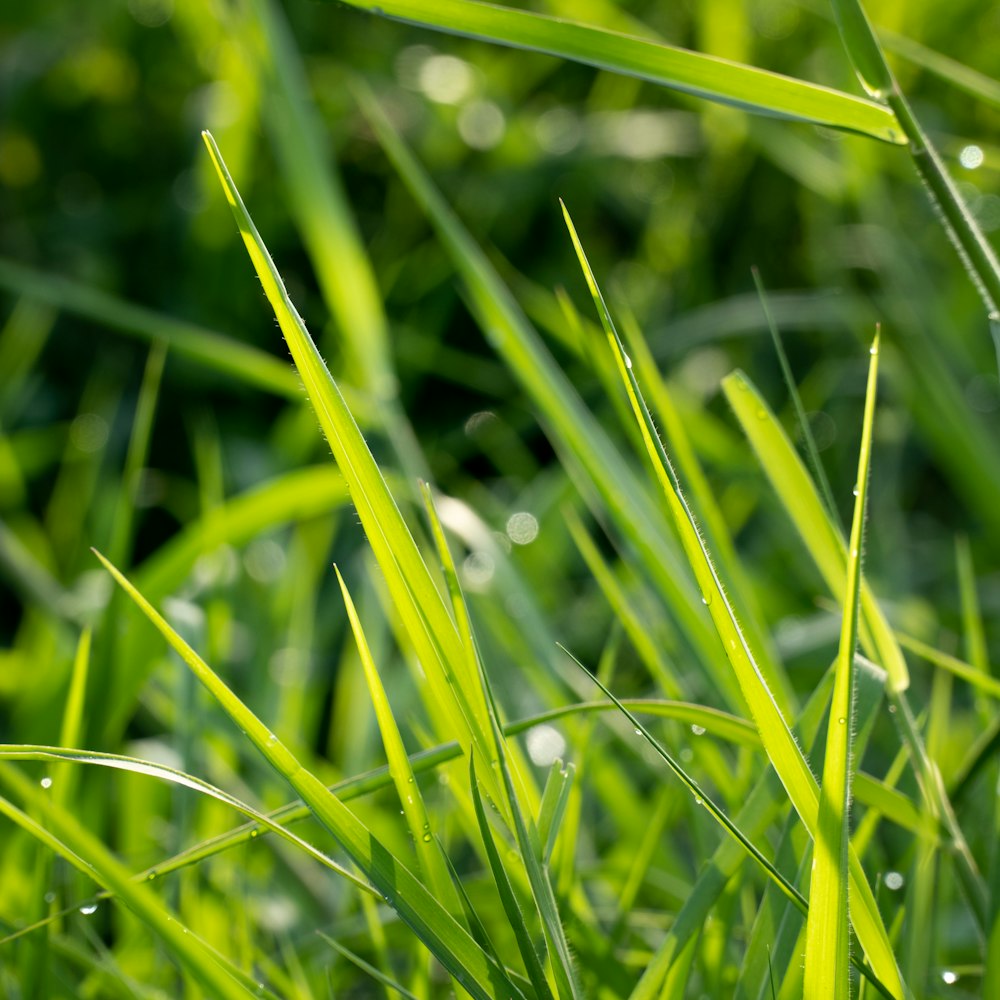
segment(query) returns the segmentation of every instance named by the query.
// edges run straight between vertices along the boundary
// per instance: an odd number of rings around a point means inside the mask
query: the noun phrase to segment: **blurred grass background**
[[[255,45],[254,6],[191,0],[136,0],[80,6],[43,0],[0,13],[0,730],[5,742],[56,742],[79,621],[94,616],[110,596],[88,548],[93,544],[160,581],[155,601],[171,595],[189,637],[283,736],[322,758],[332,778],[378,763],[378,739],[329,567],[333,560],[364,578],[365,544],[332,469],[287,482],[291,498],[265,500],[259,520],[241,529],[224,500],[329,458],[293,383],[263,367],[256,381],[223,372],[225,346],[208,365],[178,345],[205,329],[287,360],[201,146],[200,130],[211,128],[300,310],[353,404],[377,457],[398,470],[398,447],[379,416],[396,394],[422,448],[409,456],[458,506],[449,527],[466,531],[463,576],[485,624],[485,657],[511,718],[539,709],[543,699],[516,674],[552,636],[596,664],[613,617],[563,524],[572,489],[526,398],[472,320],[448,259],[359,112],[350,81],[364,79],[475,237],[481,241],[587,401],[610,427],[616,419],[586,345],[559,310],[558,289],[591,316],[557,200],[565,200],[614,307],[631,313],[664,371],[798,692],[808,691],[828,663],[837,621],[814,603],[820,580],[788,529],[719,391],[720,378],[737,365],[748,372],[791,429],[793,418],[750,271],[760,268],[843,518],[849,515],[869,337],[881,321],[886,357],[876,432],[866,569],[900,627],[964,657],[954,537],[969,536],[988,650],[1000,643],[1000,459],[998,357],[978,296],[944,237],[904,150],[813,127],[753,117],[590,68],[407,27],[331,4],[290,2],[276,9],[300,52],[329,168],[337,171],[377,278],[398,379],[374,386],[326,304],[275,140],[274,96]],[[1000,101],[995,80],[962,81],[912,41],[996,79],[1000,9],[972,1],[879,3],[869,11],[889,42],[901,35],[898,76],[988,236],[1000,229]],[[826,8],[787,0],[665,4],[538,0],[531,8],[653,37],[857,93],[853,74]],[[108,633],[98,638],[83,745],[106,750],[146,746],[254,785],[269,806],[282,801],[169,663],[123,661]],[[81,796],[80,811],[139,866],[227,824],[216,811],[148,802],[167,793],[130,776],[115,783],[116,807]],[[250,921],[282,934],[304,922],[301,879],[286,879],[290,899],[261,897]],[[941,734],[944,767],[956,767],[975,732],[971,698],[950,733]],[[33,878],[0,889],[5,920],[32,898]],[[649,693],[637,657],[623,651],[623,686]],[[370,580],[355,595],[372,619],[384,597]],[[150,421],[147,454],[128,453],[141,419]],[[390,626],[372,626],[386,662],[395,654]],[[670,896],[680,875],[665,861],[657,890]],[[221,520],[199,540],[189,527],[221,509]],[[177,341],[165,351],[150,345],[151,331]],[[594,846],[612,841],[594,813]],[[929,692],[929,672],[913,670],[917,691]],[[106,776],[80,775],[84,787],[106,787]],[[223,885],[210,922],[225,918]],[[220,882],[244,875],[220,863]],[[649,629],[670,627],[657,609]]]

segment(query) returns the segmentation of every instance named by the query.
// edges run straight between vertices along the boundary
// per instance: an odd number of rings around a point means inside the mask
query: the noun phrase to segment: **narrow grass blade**
[[[892,115],[875,103],[830,89],[734,62],[576,22],[471,0],[348,0],[352,6],[403,21],[494,43],[553,55],[602,69],[634,76],[665,87],[759,113],[853,131],[888,142],[905,142]]]
[[[859,0],[831,0],[834,12],[845,47],[861,83],[871,97],[883,100],[893,88],[893,78],[878,41]]]
[[[54,803],[21,773],[9,765],[0,765],[0,781],[19,796],[43,822],[37,821],[0,796],[0,812],[88,876],[112,892],[162,940],[164,944],[211,996],[226,1000],[238,1000],[250,996],[266,996],[276,1000],[270,992],[249,983],[239,970],[181,923],[147,886],[133,881],[130,874],[116,857],[75,819]]]
[[[751,271],[786,386],[795,411],[797,421],[813,476],[815,482],[818,486],[829,517],[834,524],[838,524],[838,513],[829,482],[817,448],[816,443],[784,347],[780,332],[772,314],[768,298],[758,269],[754,266]]]
[[[725,377],[722,384],[726,397],[777,495],[834,597],[842,602],[844,593],[847,549],[839,530],[826,511],[808,472],[774,414],[746,375],[737,371]],[[861,641],[869,656],[887,671],[891,689],[904,690],[910,683],[905,660],[890,626],[867,583],[862,581],[860,598],[863,617]]]
[[[421,1000],[415,995],[397,982],[328,935],[322,932],[318,932],[320,937],[338,952],[360,969],[366,973],[374,980],[406,1000]]]
[[[806,936],[804,1000],[848,1000],[850,986],[848,898],[848,859],[854,688],[854,664],[859,613],[862,551],[877,383],[879,334],[872,343],[855,493],[855,501],[850,538],[843,616],[827,736],[816,836],[814,842]]]
[[[456,893],[438,841],[431,831],[430,818],[414,774],[380,676],[374,661],[354,604],[339,569],[335,567],[350,624],[359,652],[369,692],[375,711],[388,763],[388,767],[416,850],[422,875],[444,906],[455,916],[462,912],[461,903]]]
[[[566,807],[576,767],[572,764],[567,765],[561,760],[555,760],[551,766],[543,792],[538,819],[536,823],[541,850],[540,862],[547,865],[552,854]]]
[[[902,633],[897,633],[900,645],[938,668],[942,669],[966,681],[972,688],[995,699],[1000,699],[1000,680],[983,671],[978,667],[940,650],[912,636]]]
[[[464,283],[472,309],[484,333],[520,381],[538,409],[547,432],[588,502],[596,495],[627,542],[636,550],[647,573],[657,586],[697,655],[696,662],[732,708],[743,708],[738,684],[719,662],[717,642],[706,621],[698,596],[692,589],[673,539],[664,527],[646,487],[633,472],[543,345],[484,253],[461,224],[372,97],[359,87],[358,98],[382,145],[412,193],[428,215]]]
[[[787,791],[794,808],[813,837],[817,835],[819,791],[809,765],[794,738],[749,647],[670,464],[643,399],[629,360],[613,327],[609,326],[609,344],[617,359],[619,371],[643,433],[649,457],[685,551],[728,658],[756,724],[769,759]],[[854,914],[855,929],[876,976],[895,992],[902,994],[903,988],[892,948],[859,860],[852,855],[850,859],[852,889],[857,908]],[[600,300],[600,293],[568,214],[566,219],[583,269],[596,299]]]
[[[280,773],[322,824],[330,831],[372,884],[442,964],[470,994],[482,1000],[492,1000],[498,991],[508,991],[505,995],[520,997],[518,988],[421,883],[399,860],[392,855],[335,795],[288,750],[241,701],[116,568],[99,556],[106,568],[249,739],[265,759]]]
[[[6,259],[0,259],[0,287],[16,290],[29,297],[94,321],[127,335],[151,342],[163,341],[176,353],[233,378],[242,383],[290,399],[301,399],[301,383],[285,362],[232,338],[118,299],[95,288],[48,273],[35,270]]]
[[[387,485],[347,405],[287,293],[282,280],[245,207],[211,135],[202,134],[251,259],[289,347],[323,431],[349,487],[352,498],[393,599],[439,703],[448,714],[464,746],[475,746],[489,760],[488,736],[480,730],[474,710],[465,702],[454,678],[464,659],[460,637]]]
[[[153,777],[171,784],[187,788],[216,800],[243,814],[263,829],[276,834],[324,866],[334,871],[365,892],[375,893],[369,884],[289,830],[286,822],[279,822],[232,795],[204,780],[178,769],[154,762],[124,755],[58,747],[0,744],[0,759],[35,761],[56,761],[65,764],[80,764],[98,766]],[[135,880],[139,881],[150,878],[144,873]],[[57,788],[54,777],[51,787]]]
[[[514,936],[528,976],[540,1000],[552,1000],[552,993],[545,975],[543,965],[544,956],[540,956],[531,939],[531,935],[496,845],[483,803],[475,768],[475,757],[473,753],[469,762],[470,784],[475,812],[491,872],[500,897],[503,908]]]

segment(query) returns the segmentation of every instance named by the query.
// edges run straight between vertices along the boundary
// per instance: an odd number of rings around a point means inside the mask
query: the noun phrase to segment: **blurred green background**
[[[819,579],[790,534],[719,391],[719,379],[737,365],[748,372],[791,429],[791,411],[750,271],[760,268],[842,515],[850,513],[869,339],[881,321],[885,347],[865,566],[898,623],[960,654],[954,536],[970,536],[989,644],[1000,642],[1000,394],[995,346],[977,294],[946,239],[904,150],[818,128],[750,116],[585,67],[399,25],[333,4],[286,2],[276,12],[300,53],[330,170],[337,173],[378,279],[398,381],[372,386],[324,300],[275,142],[276,122],[251,6],[219,0],[136,0],[79,4],[39,0],[0,11],[0,732],[7,741],[54,742],[76,634],[66,626],[100,610],[110,594],[88,548],[118,546],[125,566],[141,566],[225,498],[329,457],[311,415],[290,389],[271,393],[175,349],[167,350],[147,455],[129,487],[126,460],[144,374],[161,361],[149,331],[211,330],[286,361],[287,355],[206,158],[199,131],[212,130],[297,305],[350,399],[378,458],[398,470],[398,451],[374,419],[396,394],[423,450],[412,463],[474,511],[463,578],[479,598],[499,687],[512,707],[533,708],[510,669],[531,657],[535,609],[547,614],[549,632],[594,663],[612,619],[563,526],[562,507],[573,494],[529,403],[470,317],[449,261],[358,110],[351,81],[365,80],[474,236],[481,241],[589,404],[612,426],[605,390],[558,305],[562,289],[587,318],[592,315],[558,205],[564,199],[615,310],[633,315],[659,361],[762,598],[763,610],[799,688],[807,689],[826,665],[836,622],[814,604]],[[192,547],[162,591],[203,609],[190,628],[218,666],[343,774],[369,764],[377,736],[358,680],[339,668],[345,626],[329,568],[334,560],[361,575],[365,540],[350,514],[269,529],[219,553]],[[989,238],[1000,229],[1000,87],[963,79],[912,41],[995,79],[1000,71],[1000,7],[970,0],[873,4],[870,14],[896,49],[898,76]],[[836,30],[823,4],[760,0],[674,3],[536,0],[531,8],[630,31],[858,93]],[[138,694],[147,669],[136,666],[136,686],[108,718],[94,712],[85,745],[107,749],[163,733],[192,694],[168,673]],[[517,578],[499,575],[489,545],[509,553]],[[122,500],[132,489],[134,521],[121,538]],[[378,607],[377,587],[358,584],[370,609]]]

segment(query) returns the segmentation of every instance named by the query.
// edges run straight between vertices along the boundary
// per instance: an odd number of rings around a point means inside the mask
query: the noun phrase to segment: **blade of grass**
[[[835,599],[843,601],[847,548],[839,529],[828,514],[806,469],[780,424],[748,377],[738,370],[723,378],[722,386],[728,401],[773,488]],[[905,660],[893,633],[867,583],[863,579],[861,587],[861,604],[863,616],[862,643],[869,656],[887,671],[891,688],[902,691],[910,684]]]
[[[894,117],[878,104],[821,86],[730,61],[580,23],[471,0],[348,0],[349,5],[410,23],[507,46],[541,52],[649,81],[655,84],[758,113],[839,128],[895,143],[904,141]]]
[[[12,789],[45,823],[38,822],[0,795],[0,812],[86,875],[111,891],[162,940],[164,944],[211,996],[226,1000],[239,1000],[248,996],[264,996],[277,1000],[271,992],[245,976],[223,956],[212,949],[171,913],[147,886],[134,882],[122,863],[72,816],[65,812],[23,775],[10,765],[0,765],[0,782]]]
[[[848,858],[854,702],[854,663],[858,628],[863,538],[877,385],[879,333],[872,343],[855,493],[856,497],[851,529],[842,625],[828,727],[809,895],[810,904],[806,930],[804,1000],[847,1000],[850,989],[848,894]]]
[[[544,956],[540,956],[533,942],[522,910],[518,902],[494,839],[483,803],[475,768],[475,755],[471,754],[469,762],[470,785],[475,812],[491,872],[528,976],[540,1000],[552,1000],[552,993],[545,975],[543,964]]]
[[[412,873],[403,865],[312,772],[308,771],[227,686],[116,568],[98,554],[103,564],[221,706],[247,736],[261,754],[290,785],[317,818],[330,831],[376,889],[437,958],[470,994],[483,1000],[492,1000],[499,990],[514,998],[522,995],[500,967],[480,947]]]
[[[454,678],[465,658],[460,637],[388,487],[344,399],[286,291],[281,278],[237,190],[212,137],[206,131],[203,138],[249,254],[291,352],[321,426],[351,492],[351,496],[398,611],[441,707],[447,712],[465,748],[475,746],[489,760],[490,743]]]
[[[719,636],[758,729],[766,754],[786,789],[794,807],[812,836],[816,838],[819,795],[816,781],[773,696],[772,691],[748,645],[665,452],[628,359],[612,323],[608,325],[608,339],[646,443],[648,456],[663,490],[663,494]],[[903,987],[893,951],[863,870],[853,851],[850,857],[850,876],[853,895],[858,907],[854,915],[855,930],[876,976],[893,992],[902,995]],[[585,254],[567,212],[566,221],[581,264],[602,315],[608,313]]]

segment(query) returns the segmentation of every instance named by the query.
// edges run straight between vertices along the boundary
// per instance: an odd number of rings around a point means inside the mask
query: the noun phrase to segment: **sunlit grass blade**
[[[540,956],[535,947],[523,913],[516,897],[499,851],[496,845],[483,802],[475,767],[475,754],[470,756],[469,766],[470,784],[475,812],[491,872],[511,929],[514,935],[528,976],[540,1000],[551,1000],[552,995],[543,967],[544,956]]]
[[[162,341],[174,352],[250,386],[291,399],[301,399],[301,383],[286,363],[262,351],[229,337],[121,300],[90,286],[51,274],[31,269],[7,259],[0,259],[0,287],[19,290],[24,295],[99,323],[127,335],[151,342]]]
[[[646,443],[648,456],[661,486],[665,501],[726,653],[758,729],[765,750],[797,813],[814,839],[817,834],[819,792],[816,781],[803,754],[795,740],[748,645],[660,441],[628,359],[612,324],[608,326],[608,339]],[[852,891],[857,908],[853,915],[856,932],[876,976],[893,992],[902,995],[903,987],[892,948],[859,860],[852,853],[850,860]],[[584,272],[597,300],[601,296],[581,245],[567,213],[566,220]]]
[[[566,765],[563,761],[557,759],[551,766],[543,792],[536,825],[541,851],[540,861],[544,864],[548,864],[558,835],[572,785],[575,769],[573,764]]]
[[[34,761],[55,761],[64,765],[79,764],[103,767],[152,777],[177,786],[187,788],[216,800],[243,814],[262,828],[286,840],[314,860],[345,878],[356,887],[366,892],[375,892],[368,883],[290,831],[286,822],[280,822],[223,790],[196,776],[166,765],[135,757],[62,747],[0,744],[0,759]],[[135,881],[149,880],[148,873],[141,873]],[[56,780],[53,776],[51,788],[56,788]]]
[[[5,798],[0,796],[0,812],[83,873],[108,889],[157,935],[169,950],[210,994],[223,1000],[239,1000],[248,996],[266,996],[276,1000],[271,992],[250,981],[239,970],[180,922],[147,886],[135,882],[123,864],[73,817],[56,804],[32,782],[9,764],[0,766],[0,782],[13,790],[42,822],[31,817]]]
[[[839,529],[828,514],[805,466],[770,408],[745,374],[737,371],[725,377],[722,384],[728,401],[773,488],[835,599],[842,602],[844,593],[847,547]],[[862,580],[860,600],[863,618],[861,640],[869,656],[887,671],[891,688],[902,691],[910,684],[905,660],[889,624],[867,583]]]
[[[964,680],[975,690],[994,699],[1000,699],[1000,680],[987,673],[983,672],[980,668],[953,655],[942,651],[912,636],[902,633],[897,633],[899,644],[934,666],[950,673]]]
[[[590,502],[596,494],[660,591],[698,657],[696,661],[733,708],[742,708],[742,699],[733,676],[718,663],[718,646],[684,569],[672,537],[664,529],[651,497],[541,342],[479,245],[469,235],[372,97],[359,87],[357,96],[382,145],[411,192],[427,214],[464,283],[472,309],[485,335],[529,393],[548,433],[584,497]]]
[[[351,492],[351,496],[396,606],[437,699],[466,747],[475,746],[489,760],[489,741],[453,679],[464,658],[460,637],[387,485],[347,405],[287,293],[282,280],[245,207],[211,135],[204,133],[205,142],[251,259],[289,347],[323,431]]]
[[[430,28],[508,46],[537,51],[643,79],[659,85],[759,113],[858,132],[888,142],[905,142],[892,115],[872,102],[811,83],[657,42],[627,35],[576,22],[470,0],[349,0],[352,6]]]
[[[804,1000],[847,1000],[850,989],[848,894],[848,858],[854,705],[854,665],[859,613],[863,536],[867,497],[877,383],[879,339],[878,332],[872,344],[855,492],[855,502],[850,537],[843,615],[827,735],[816,836],[814,840],[806,939],[804,986]]]
[[[456,893],[437,838],[432,833],[429,814],[406,752],[400,733],[353,601],[338,567],[336,572],[353,634],[358,648],[370,696],[374,707],[386,754],[389,769],[417,854],[422,875],[439,900],[455,917],[462,913],[461,903]]]
[[[314,815],[334,836],[372,884],[442,964],[470,994],[484,1000],[492,1000],[498,990],[515,997],[521,992],[424,886],[343,804],[313,773],[307,770],[206,664],[118,570],[99,556],[110,573],[137,605],[269,763],[288,782]]]

